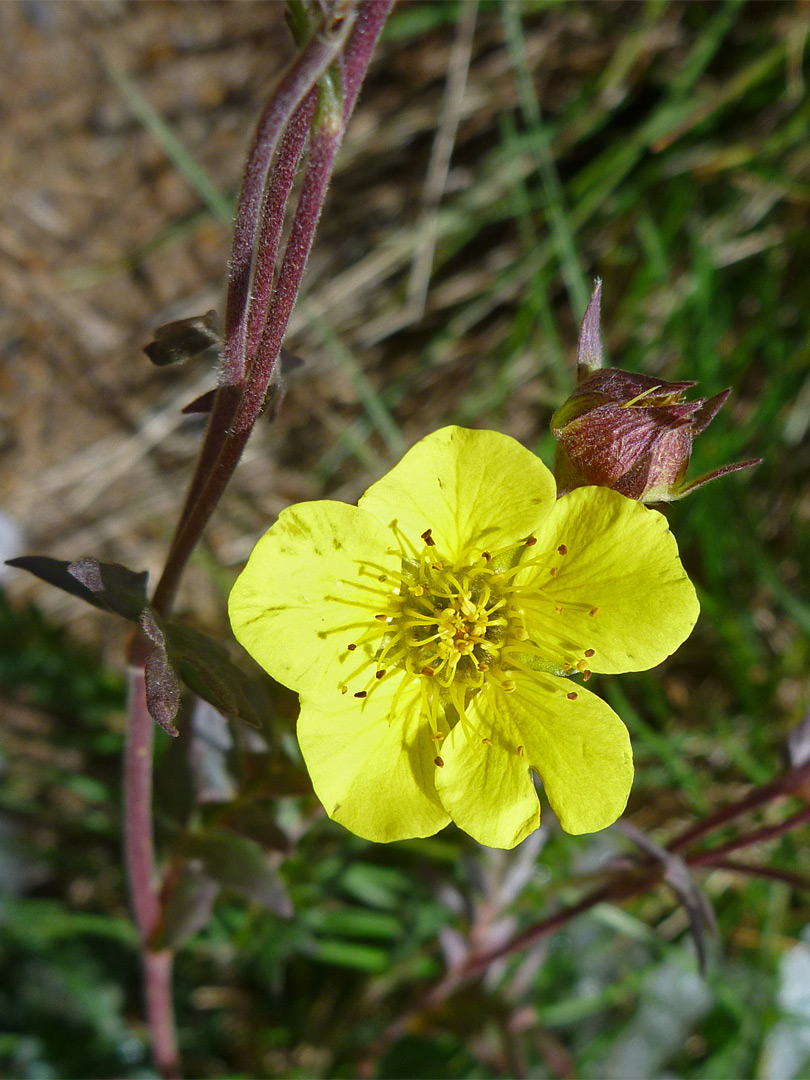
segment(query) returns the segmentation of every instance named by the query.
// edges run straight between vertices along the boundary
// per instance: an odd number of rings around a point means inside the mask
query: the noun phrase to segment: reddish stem
[[[684,857],[687,864],[692,867],[711,866],[722,860],[728,855],[745,848],[772,840],[803,824],[810,822],[810,806],[805,805],[804,807],[780,823],[743,835],[715,848]]]
[[[810,892],[810,878],[800,874],[774,867],[746,863],[728,859],[721,859],[712,864],[713,869],[723,869],[735,873],[777,881],[785,883],[799,890]]]
[[[179,1053],[177,1043],[172,988],[173,951],[167,949],[159,951],[146,950],[143,955],[143,965],[145,981],[147,1018],[151,1034],[153,1052],[156,1068],[164,1080],[177,1080],[180,1076]]]
[[[779,795],[788,795],[810,778],[810,760],[802,765],[792,769],[755,788],[740,800],[720,809],[709,817],[687,828],[680,836],[667,845],[667,849],[674,854],[679,853],[699,839],[723,825],[762,805]]]
[[[276,261],[286,206],[301,159],[315,108],[316,92],[312,90],[296,111],[285,133],[261,211],[261,228],[256,252],[254,273],[248,315],[246,345],[248,367],[263,334],[275,276]]]
[[[169,950],[154,952],[149,944],[160,919],[154,852],[152,806],[152,762],[154,723],[147,710],[144,669],[134,656],[129,672],[129,722],[124,754],[124,855],[134,920],[140,936],[146,1010],[156,1066],[162,1077],[171,1080],[179,1075],[179,1058],[175,1029],[171,987],[173,955]]]
[[[156,926],[159,914],[158,894],[156,889],[151,805],[152,791],[152,762],[154,722],[148,712],[146,701],[144,668],[140,666],[132,666],[129,670],[129,721],[124,754],[124,845],[131,901],[135,923],[144,942],[148,940]]]
[[[360,6],[356,21],[342,58],[344,105],[343,111],[344,123],[347,121],[353,110],[374,49],[384,25],[394,5],[395,0],[366,0]]]
[[[269,308],[263,334],[248,374],[248,379],[235,425],[235,431],[249,431],[262,411],[268,387],[275,372],[278,358],[312,244],[339,146],[342,139],[343,129],[317,129],[312,136],[306,174],[297,205],[276,286]]]
[[[226,384],[239,384],[245,373],[247,320],[253,261],[259,227],[261,203],[269,172],[280,140],[292,116],[343,47],[354,20],[346,15],[347,8],[342,5],[336,15],[333,8],[284,76],[260,118],[249,154],[242,186],[238,200],[229,267],[229,280],[225,316],[225,351],[223,377]]]

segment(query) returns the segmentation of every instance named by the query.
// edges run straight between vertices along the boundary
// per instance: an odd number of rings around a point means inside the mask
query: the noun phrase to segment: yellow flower
[[[331,817],[368,840],[387,841],[434,834],[451,820],[483,844],[509,849],[539,825],[540,808],[532,777],[536,772],[564,829],[572,833],[596,831],[612,823],[624,810],[634,773],[628,734],[623,722],[603,701],[569,676],[642,670],[659,663],[688,636],[698,615],[698,602],[663,516],[606,488],[582,487],[557,500],[553,476],[534,455],[511,438],[496,432],[447,427],[423,439],[353,506],[331,501],[303,503],[287,509],[255,548],[230,597],[230,619],[238,640],[273,677],[300,693],[299,742],[317,794]]]

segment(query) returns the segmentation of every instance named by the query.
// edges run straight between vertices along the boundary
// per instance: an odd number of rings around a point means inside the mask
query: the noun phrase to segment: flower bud
[[[602,368],[602,353],[599,329],[601,282],[597,283],[583,321],[578,350],[578,384],[573,393],[551,419],[551,430],[558,443],[555,470],[560,495],[583,485],[607,486],[630,498],[646,503],[678,500],[713,478],[759,463],[755,460],[723,466],[689,483],[684,482],[694,438],[707,427],[732,392],[728,389],[707,400],[684,401],[685,392],[697,384],[693,382],[669,382],[616,369]]]

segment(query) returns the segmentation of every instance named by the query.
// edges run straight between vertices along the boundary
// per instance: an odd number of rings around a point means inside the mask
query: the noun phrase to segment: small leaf
[[[577,355],[577,367],[580,378],[603,367],[603,353],[600,328],[601,302],[601,293],[602,281],[597,278],[594,285],[592,296],[587,308],[581,325]]]
[[[114,612],[132,621],[138,621],[141,612],[147,604],[146,592],[148,577],[146,572],[135,572],[119,564],[103,563],[92,557],[85,557],[72,562],[41,556],[25,556],[8,560],[7,565],[26,570],[42,580],[103,610]]]
[[[190,857],[198,860],[204,873],[221,886],[234,889],[250,899],[268,908],[281,917],[288,918],[293,914],[292,905],[285,886],[278,872],[269,865],[262,849],[251,840],[222,831],[208,831],[191,836],[188,851]]]
[[[217,389],[212,388],[196,398],[182,408],[181,412],[186,415],[197,414],[206,414],[211,412],[216,397]]]
[[[262,723],[271,713],[271,703],[265,682],[250,676],[234,663],[223,645],[201,632],[178,623],[170,622],[163,625],[169,658],[181,679],[192,691],[226,715],[240,719],[256,727],[261,727]]]
[[[145,663],[145,684],[147,706],[150,716],[169,734],[176,737],[180,734],[173,722],[179,709],[181,697],[181,688],[180,681],[167,655],[164,636],[153,612],[147,608],[141,614],[140,623],[144,632],[152,644]]]
[[[281,753],[265,753],[246,756],[242,760],[240,772],[244,787],[248,787],[254,797],[274,798],[311,795],[313,790],[311,779],[306,771]]]
[[[188,750],[188,760],[198,804],[212,803],[217,804],[229,803],[236,797],[237,787],[228,767],[228,753],[232,749],[234,740],[225,717],[209,703],[199,698],[194,703],[191,726],[191,738]]]
[[[289,837],[275,822],[273,812],[273,804],[268,800],[247,801],[242,800],[233,802],[230,806],[219,806],[216,821],[219,826],[259,844],[264,851],[271,850],[289,854],[292,846]]]
[[[186,861],[164,899],[162,920],[155,947],[177,949],[208,923],[219,888],[218,884],[204,873],[198,863]]]
[[[198,356],[213,346],[219,346],[220,336],[216,312],[212,310],[201,316],[174,321],[156,329],[154,340],[144,347],[144,352],[156,366],[166,366],[185,362]]]

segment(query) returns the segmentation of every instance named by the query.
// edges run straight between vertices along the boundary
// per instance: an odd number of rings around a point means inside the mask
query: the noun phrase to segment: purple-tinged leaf
[[[595,371],[603,367],[603,352],[600,328],[601,304],[601,293],[602,281],[597,278],[595,282],[591,299],[587,307],[581,326],[578,344],[577,357],[577,373],[580,380]]]
[[[148,579],[147,572],[135,572],[121,565],[113,563],[102,563],[92,557],[85,557],[72,562],[41,556],[24,556],[7,561],[7,565],[26,570],[46,582],[98,608],[118,614],[132,621],[138,621],[142,611],[147,605],[146,591]]]
[[[164,896],[162,918],[154,946],[158,948],[178,948],[207,925],[220,886],[202,870],[198,861],[185,862],[177,875],[172,881]]]
[[[171,322],[155,330],[155,339],[142,349],[156,366],[166,366],[185,362],[198,356],[210,348],[220,345],[221,338],[216,312],[212,310],[201,316],[188,318]]]
[[[663,878],[685,909],[689,918],[690,930],[695,946],[700,971],[705,974],[707,957],[707,934],[717,937],[717,926],[714,912],[707,898],[695,882],[685,861],[679,856],[655,843],[648,835],[628,822],[620,820],[613,825],[646,854],[661,863],[664,869]]]
[[[291,851],[292,846],[289,836],[276,824],[274,812],[274,802],[270,800],[257,800],[241,799],[228,806],[211,807],[211,811],[217,811],[208,820],[219,828],[244,837],[256,843],[265,851],[275,851],[287,854]]]
[[[167,656],[164,635],[151,610],[147,609],[142,612],[140,621],[142,629],[152,644],[145,663],[146,702],[150,716],[169,734],[176,737],[180,734],[173,722],[179,709],[181,697],[181,686],[180,681]]]

